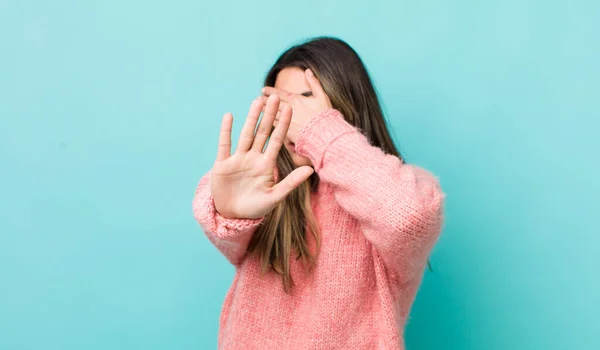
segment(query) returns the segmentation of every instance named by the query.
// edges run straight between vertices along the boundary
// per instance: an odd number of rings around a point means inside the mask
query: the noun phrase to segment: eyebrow
[[[304,92],[300,94],[305,97],[309,97],[313,96],[313,93],[310,91],[306,91],[308,92]]]

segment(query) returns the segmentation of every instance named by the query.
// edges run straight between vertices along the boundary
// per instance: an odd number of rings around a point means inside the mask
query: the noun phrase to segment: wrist
[[[321,167],[322,159],[326,150],[331,143],[340,136],[344,134],[358,131],[353,126],[346,122],[342,114],[337,109],[326,109],[310,120],[301,130],[296,143],[296,152],[301,156],[309,158],[317,172]]]

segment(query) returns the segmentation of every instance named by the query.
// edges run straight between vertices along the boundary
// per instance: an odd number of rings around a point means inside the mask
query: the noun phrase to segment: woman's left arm
[[[415,166],[404,164],[402,160],[395,156],[386,154],[380,149],[369,144],[367,138],[357,129],[345,121],[341,113],[333,109],[328,109],[311,119],[303,128],[296,143],[296,152],[310,159],[319,177],[325,182],[333,186],[335,198],[339,205],[359,222],[366,238],[375,248],[382,259],[391,278],[398,283],[404,283],[422,275],[428,256],[440,233],[443,220],[443,193],[436,178],[425,170]]]

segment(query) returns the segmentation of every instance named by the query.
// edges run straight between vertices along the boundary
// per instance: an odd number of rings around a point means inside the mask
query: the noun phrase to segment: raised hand
[[[211,191],[216,209],[223,217],[236,219],[240,218],[257,219],[267,214],[295,188],[308,178],[314,171],[310,166],[304,166],[294,169],[287,177],[276,183],[274,175],[276,167],[276,160],[288,131],[292,116],[292,110],[288,105],[281,108],[280,116],[275,130],[271,133],[276,116],[280,108],[280,98],[275,93],[266,100],[266,107],[262,99],[255,100],[252,104],[238,142],[236,152],[231,156],[231,135],[233,116],[228,113],[223,117],[219,140],[217,157],[211,172]],[[254,132],[264,106],[264,114],[256,132]]]

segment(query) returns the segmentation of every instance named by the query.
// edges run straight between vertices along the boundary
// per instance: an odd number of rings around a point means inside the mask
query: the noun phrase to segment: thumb
[[[328,97],[327,96],[324,91],[320,82],[316,77],[310,68],[305,71],[306,78],[309,86],[314,96],[319,98],[326,97]]]
[[[301,166],[293,171],[280,182],[276,184],[273,188],[273,194],[275,202],[279,203],[281,201],[286,198],[289,193],[296,188],[303,182],[307,180],[314,172],[313,168],[309,166]]]

